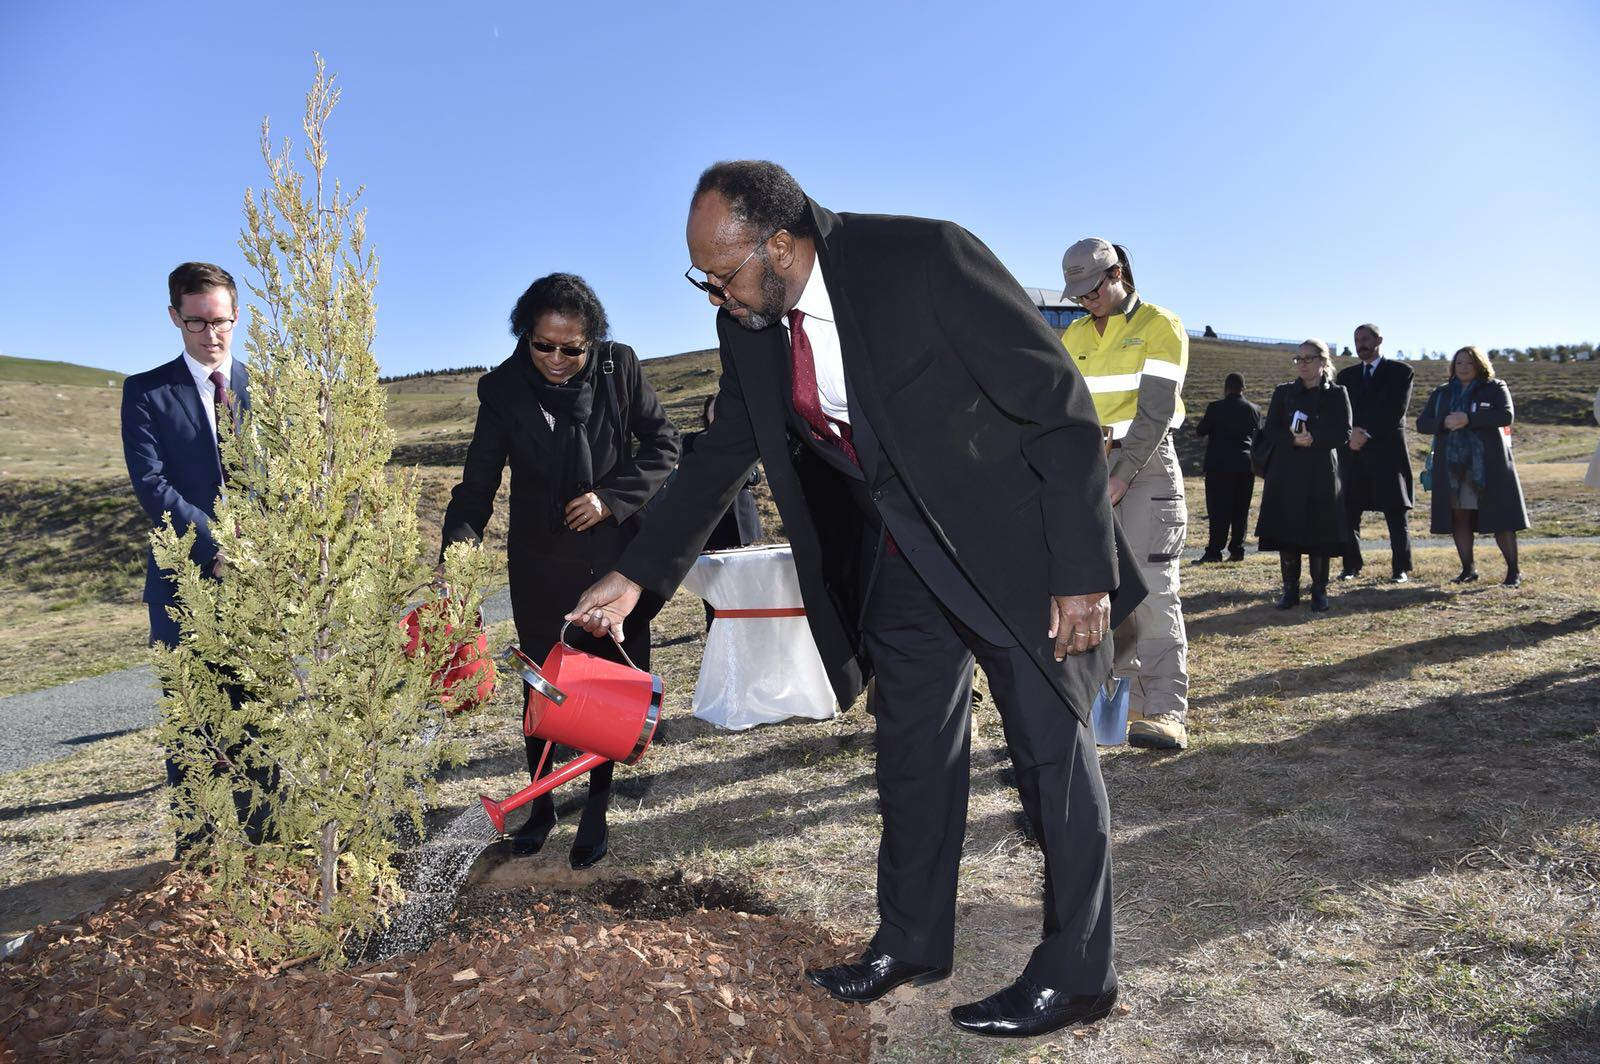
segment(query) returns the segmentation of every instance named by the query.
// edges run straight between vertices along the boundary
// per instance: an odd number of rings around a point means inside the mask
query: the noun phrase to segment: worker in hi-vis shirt
[[[1189,341],[1180,320],[1171,312],[1142,300],[1137,293],[1126,249],[1095,237],[1074,242],[1062,259],[1067,297],[1090,312],[1071,323],[1061,338],[1066,351],[1089,385],[1107,442],[1110,498],[1149,590],[1147,597],[1115,631],[1115,676],[1130,678],[1128,742],[1142,748],[1181,749],[1187,746],[1187,641],[1179,593],[1179,563],[1187,527],[1184,483],[1170,433],[1185,420],[1181,389],[1187,366]]]

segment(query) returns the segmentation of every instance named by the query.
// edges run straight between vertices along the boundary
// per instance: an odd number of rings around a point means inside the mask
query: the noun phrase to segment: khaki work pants
[[[1115,652],[1113,674],[1130,679],[1130,717],[1154,717],[1169,713],[1185,719],[1188,706],[1187,639],[1181,604],[1179,565],[1186,538],[1187,518],[1184,483],[1170,433],[1135,478],[1116,510],[1149,594],[1114,632]]]

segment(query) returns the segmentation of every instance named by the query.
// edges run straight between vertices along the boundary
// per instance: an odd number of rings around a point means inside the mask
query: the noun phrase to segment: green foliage
[[[470,630],[481,598],[486,565],[480,549],[454,546],[446,558],[447,598],[436,584],[418,526],[416,473],[385,470],[393,445],[374,356],[376,257],[366,245],[358,198],[325,179],[328,156],[324,127],[340,95],[319,58],[304,120],[308,174],[297,170],[288,143],[274,156],[266,122],[260,140],[271,183],[258,197],[247,191],[241,247],[256,276],[248,341],[251,407],[235,433],[223,418],[227,487],[211,529],[225,560],[222,580],[211,579],[189,558],[194,532],[179,537],[169,522],[153,536],[158,563],[176,574],[182,644],[155,657],[166,696],[162,739],[188,770],[189,783],[175,796],[180,830],[208,824],[213,842],[198,854],[254,950],[267,957],[315,955],[333,961],[346,935],[372,930],[399,891],[392,862],[397,817],[421,825],[421,802],[440,763],[457,755],[450,743],[429,741],[444,726],[443,693],[435,680],[449,653],[447,630]],[[237,806],[266,812],[273,830],[262,845],[250,845]],[[422,603],[421,651],[408,657],[402,615]],[[227,694],[231,683],[244,692],[236,709]]]

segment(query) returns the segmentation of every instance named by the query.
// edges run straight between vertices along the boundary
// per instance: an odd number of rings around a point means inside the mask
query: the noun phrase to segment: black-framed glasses
[[[1104,285],[1109,278],[1109,270],[1104,272],[1100,281],[1095,287],[1079,296],[1073,297],[1073,301],[1080,304],[1087,300],[1095,298],[1099,295]]]
[[[236,323],[236,318],[222,319],[214,319],[190,318],[186,317],[180,319],[185,330],[190,333],[197,334],[203,333],[208,329],[214,329],[218,334],[230,332]]]
[[[1322,361],[1322,356],[1318,355],[1298,355],[1293,357],[1292,361],[1297,364],[1317,363]]]
[[[709,294],[719,302],[724,302],[728,299],[727,287],[737,274],[765,245],[780,229],[761,239],[725,279],[721,284],[709,280],[711,274],[702,272],[706,279],[702,280],[693,276],[696,267],[692,265],[684,272],[685,278],[698,289]]]
[[[571,358],[578,358],[588,353],[588,345],[574,346],[562,345],[529,339],[532,348],[543,354],[552,354],[559,350],[564,355]]]

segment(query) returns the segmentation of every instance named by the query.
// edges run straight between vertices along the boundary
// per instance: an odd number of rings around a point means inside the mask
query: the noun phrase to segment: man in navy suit
[[[169,317],[182,336],[184,352],[171,362],[125,379],[121,418],[125,459],[136,497],[154,524],[160,526],[169,512],[179,534],[196,529],[191,558],[213,578],[222,580],[226,563],[209,528],[224,481],[219,449],[219,419],[231,418],[248,406],[248,375],[245,366],[231,357],[231,341],[238,314],[236,285],[228,271],[209,263],[184,262],[169,274]],[[175,601],[175,582],[159,570],[152,551],[148,550],[143,599],[149,608],[151,644],[178,645],[180,629],[167,610]],[[169,758],[167,764],[169,786],[182,783],[183,769]],[[202,838],[199,834],[179,839],[179,855]],[[251,835],[259,837],[260,823],[251,823]]]

